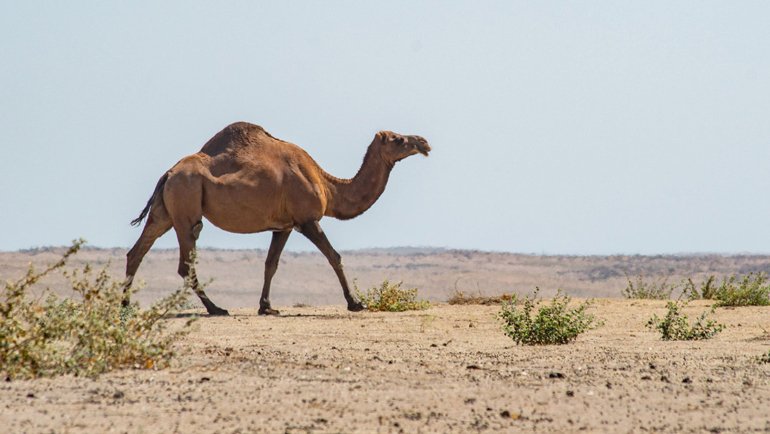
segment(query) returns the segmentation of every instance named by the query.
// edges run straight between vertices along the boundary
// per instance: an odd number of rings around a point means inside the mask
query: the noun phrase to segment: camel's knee
[[[186,262],[180,262],[177,272],[182,278],[186,278],[189,274],[190,268],[188,263]]]
[[[328,259],[329,262],[336,270],[337,268],[342,269],[342,258],[340,254],[335,251],[332,251]]]
[[[278,258],[270,258],[266,260],[265,265],[265,269],[274,272],[278,269],[280,259]]]
[[[197,240],[199,237],[203,227],[202,221],[199,221],[193,225],[192,228],[192,236],[194,240]]]

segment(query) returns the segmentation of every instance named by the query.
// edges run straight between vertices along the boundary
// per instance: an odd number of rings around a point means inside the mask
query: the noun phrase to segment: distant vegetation
[[[360,292],[356,286],[355,291],[359,300],[366,306],[369,311],[379,311],[398,312],[410,310],[422,310],[427,309],[431,304],[425,300],[417,300],[417,294],[418,290],[416,288],[408,289],[401,289],[402,282],[392,284],[388,280],[384,280],[379,286],[368,289],[366,292]]]
[[[683,295],[692,300],[697,299],[714,299],[716,295],[716,278],[712,275],[707,278],[704,282],[702,282],[699,289],[693,281],[692,278],[688,278],[683,289]]]
[[[688,301],[668,301],[666,314],[662,319],[655,315],[647,322],[647,327],[651,329],[659,331],[663,340],[702,340],[709,339],[719,333],[724,329],[724,325],[718,323],[714,320],[707,317],[714,313],[715,307],[708,311],[704,311],[693,324],[689,323],[687,315],[681,312],[687,305]]]
[[[621,291],[621,293],[625,298],[632,299],[654,299],[658,300],[665,299],[669,299],[676,288],[676,285],[668,284],[666,279],[656,282],[645,281],[644,277],[641,274],[637,276],[635,281],[632,281],[630,277],[626,276],[628,282],[626,288]]]
[[[569,308],[570,298],[559,291],[549,304],[542,305],[542,301],[538,296],[539,288],[535,288],[534,294],[526,296],[521,307],[517,307],[514,301],[504,303],[499,316],[503,323],[503,332],[518,344],[535,345],[565,344],[573,341],[581,334],[599,325],[594,315],[585,312],[591,306],[591,301],[586,301],[574,308]]]
[[[72,298],[60,298],[50,293],[43,300],[30,294],[32,288],[45,276],[64,267],[68,258],[76,253],[85,242],[78,239],[66,252],[59,261],[39,272],[30,266],[25,276],[15,281],[7,281],[0,302],[0,372],[6,379],[29,378],[70,374],[92,377],[111,370],[123,368],[151,369],[165,367],[174,354],[173,345],[188,330],[187,326],[172,332],[166,330],[165,315],[185,304],[189,291],[186,286],[163,299],[147,310],[140,310],[136,304],[122,309],[122,284],[112,279],[104,269],[95,273],[87,264],[81,271],[65,272],[74,293]]]

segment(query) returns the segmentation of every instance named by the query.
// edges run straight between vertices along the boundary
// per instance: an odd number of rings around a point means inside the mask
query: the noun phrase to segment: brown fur
[[[278,313],[269,308],[269,284],[282,249],[292,229],[302,232],[324,253],[337,273],[350,309],[360,310],[351,295],[337,254],[330,245],[318,223],[323,216],[348,219],[358,216],[369,208],[383,192],[394,163],[417,153],[428,154],[430,147],[420,136],[406,136],[387,131],[379,132],[369,146],[360,169],[353,179],[340,179],[328,174],[300,147],[272,136],[260,126],[240,122],[228,126],[209,140],[198,153],[183,158],[162,177],[141,215],[133,223],[138,224],[145,215],[150,215],[141,236],[127,256],[127,290],[142,259],[156,239],[173,227],[180,246],[179,274],[186,277],[189,272],[188,262],[201,226],[203,216],[218,228],[237,233],[275,232],[266,264],[265,283],[261,305],[265,313]],[[224,310],[217,308],[196,285],[196,291],[211,314],[227,314]]]

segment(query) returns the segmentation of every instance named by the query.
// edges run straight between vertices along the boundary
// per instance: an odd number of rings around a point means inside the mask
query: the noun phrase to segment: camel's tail
[[[160,194],[162,194],[162,190],[168,178],[169,173],[167,171],[159,180],[157,184],[153,193],[147,203],[145,207],[137,218],[131,221],[131,225],[135,226],[139,225],[142,221],[148,214],[156,198]]]

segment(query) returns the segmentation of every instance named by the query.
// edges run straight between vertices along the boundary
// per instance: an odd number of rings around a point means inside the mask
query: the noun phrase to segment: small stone
[[[566,396],[570,397],[574,397],[575,393],[573,392],[575,391],[569,390],[566,391]]]
[[[561,379],[565,378],[564,374],[560,372],[551,372],[548,374],[548,378],[553,379]]]
[[[120,399],[124,398],[125,395],[124,392],[118,390],[113,393],[113,399]]]
[[[683,378],[682,383],[687,384],[688,384],[692,383],[692,379],[688,376]]]

